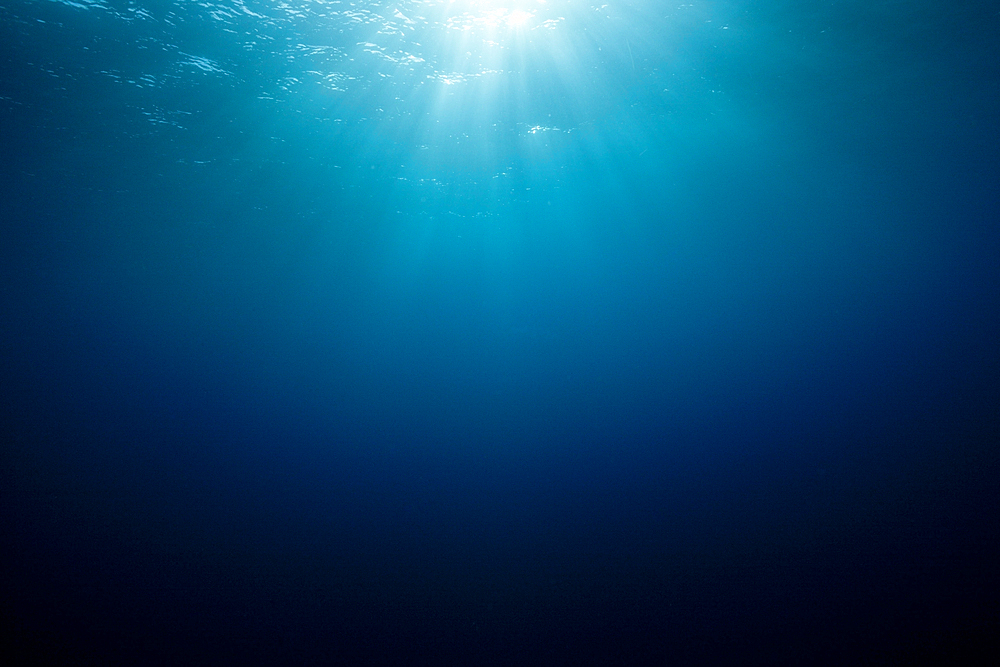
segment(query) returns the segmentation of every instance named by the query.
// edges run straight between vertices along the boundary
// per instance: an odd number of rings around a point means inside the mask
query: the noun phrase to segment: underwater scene
[[[1000,113],[1000,10],[995,3],[922,0],[691,0],[0,0],[0,496],[2,651],[20,665],[662,665],[967,664],[1000,649]]]

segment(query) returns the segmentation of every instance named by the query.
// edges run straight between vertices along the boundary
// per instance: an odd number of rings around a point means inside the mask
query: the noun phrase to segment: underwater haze
[[[657,665],[964,664],[1000,649],[1000,68],[1000,9],[995,3],[891,0],[607,0],[0,0],[0,498],[2,651],[20,664],[169,665]]]

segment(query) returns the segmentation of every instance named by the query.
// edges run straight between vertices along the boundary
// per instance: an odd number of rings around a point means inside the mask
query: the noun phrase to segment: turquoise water
[[[1000,371],[1000,135],[1000,13],[988,3],[896,2],[411,1],[155,2],[0,1],[0,250],[5,559],[4,614],[25,657],[109,664],[211,662],[398,664],[789,664],[905,661],[929,653],[954,659],[995,644],[998,616],[997,378]]]

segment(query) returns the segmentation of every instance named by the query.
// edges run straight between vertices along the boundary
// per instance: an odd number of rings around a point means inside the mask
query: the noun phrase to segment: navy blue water
[[[4,654],[52,664],[882,664],[930,656],[958,665],[996,644],[1000,620],[1000,440],[1000,16],[994,3],[734,0],[716,2],[347,0],[0,0],[0,318]]]

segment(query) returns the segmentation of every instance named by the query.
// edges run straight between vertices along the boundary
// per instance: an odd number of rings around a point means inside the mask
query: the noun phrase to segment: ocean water
[[[978,651],[997,650],[1000,616],[1000,16],[996,3],[915,1],[396,0],[0,0],[0,374],[4,652],[20,664],[697,665],[972,663]]]

